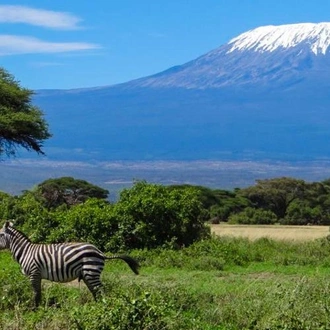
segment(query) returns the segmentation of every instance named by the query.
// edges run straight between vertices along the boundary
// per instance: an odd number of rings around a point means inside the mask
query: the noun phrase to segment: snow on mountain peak
[[[263,26],[246,32],[230,40],[229,44],[231,47],[228,52],[229,53],[238,50],[253,50],[261,52],[271,52],[279,48],[289,48],[294,47],[303,42],[307,43],[314,54],[325,54],[330,45],[330,23],[326,22],[322,23],[310,23],[292,24],[276,26]]]

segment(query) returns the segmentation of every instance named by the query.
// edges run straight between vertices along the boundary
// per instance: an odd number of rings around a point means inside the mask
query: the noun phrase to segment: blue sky
[[[81,0],[31,0],[27,1],[0,1],[0,65],[13,74],[23,87],[34,89],[95,87],[116,84],[160,72],[172,66],[182,64],[226,43],[232,38],[248,30],[264,25],[275,25],[308,22],[321,22],[330,21],[330,0],[288,0],[168,0],[164,1],[150,0],[97,0],[93,1]]]

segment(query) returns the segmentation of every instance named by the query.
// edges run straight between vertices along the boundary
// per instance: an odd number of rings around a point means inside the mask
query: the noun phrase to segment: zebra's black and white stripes
[[[116,255],[108,257],[106,256],[92,244],[84,243],[36,244],[32,243],[27,236],[12,226],[11,222],[6,222],[0,232],[0,249],[9,249],[15,259],[20,265],[24,274],[30,278],[35,297],[35,306],[39,305],[41,298],[41,280],[44,279],[57,282],[68,282],[76,279],[83,280],[86,285],[93,295],[95,300],[99,289],[102,285],[100,278],[104,265],[105,259],[123,259],[137,275],[139,266],[136,260],[126,255]]]

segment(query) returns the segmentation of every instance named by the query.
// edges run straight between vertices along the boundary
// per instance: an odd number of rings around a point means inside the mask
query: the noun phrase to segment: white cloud
[[[45,41],[32,37],[21,36],[13,35],[0,35],[0,56],[8,55],[21,54],[44,53],[59,53],[79,51],[97,49],[101,48],[99,45],[90,43],[78,42],[51,42]]]
[[[40,9],[36,9],[31,7],[15,5],[0,5],[0,23],[22,23],[54,29],[70,30],[79,28],[79,23],[81,19],[69,13],[52,11]]]

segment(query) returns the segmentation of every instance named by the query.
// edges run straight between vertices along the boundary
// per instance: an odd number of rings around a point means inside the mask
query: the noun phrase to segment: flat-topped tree
[[[35,192],[36,195],[42,197],[44,203],[47,208],[51,208],[66,204],[67,206],[71,206],[85,202],[88,198],[107,199],[110,192],[107,190],[92,184],[84,180],[76,179],[72,177],[62,177],[60,178],[56,178],[48,179],[38,185]]]
[[[31,98],[33,94],[31,90],[21,87],[19,82],[15,80],[14,76],[9,73],[5,69],[0,67],[0,157],[4,154],[8,156],[15,156],[19,146],[29,151],[34,151],[40,154],[44,154],[42,148],[44,140],[48,139],[51,135],[48,130],[48,125],[43,117],[42,111],[37,107],[31,104]]]

